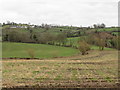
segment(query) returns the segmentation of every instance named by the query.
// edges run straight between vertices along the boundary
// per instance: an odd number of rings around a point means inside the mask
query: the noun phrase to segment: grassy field
[[[52,58],[61,57],[72,56],[80,53],[78,49],[71,48],[65,47],[54,46],[50,45],[40,44],[36,44],[20,43],[15,43],[5,42],[3,43],[2,44],[3,51],[2,56],[4,58],[38,58],[42,59],[47,58]],[[78,46],[77,41],[78,39],[79,41],[79,37],[75,37],[77,38],[68,38],[75,43],[73,44]],[[99,48],[100,47],[96,46],[91,45],[91,49],[94,50],[98,50]],[[110,48],[109,48],[105,48],[105,50],[114,50]]]
[[[98,51],[92,50],[94,51],[90,51],[88,55],[79,55],[63,58],[50,59],[38,60],[23,60],[25,59],[19,60],[20,59],[12,60],[4,60],[2,61],[3,63],[3,87],[17,87],[15,86],[21,87],[19,86],[28,87],[78,87],[110,87],[117,87],[118,79],[117,80],[118,74],[118,53],[116,50]]]
[[[112,32],[112,34],[118,35],[119,32],[115,32],[120,30],[117,28],[101,28],[99,29],[92,29],[86,30],[86,33],[89,33],[87,34],[92,33],[96,31],[99,32]]]
[[[5,42],[3,43],[2,44],[3,50],[2,57],[5,58],[15,57],[20,58],[30,58],[31,54],[32,54],[34,58],[42,58],[40,59],[47,58],[59,57],[66,56],[71,56],[76,54],[80,52],[76,49],[65,47],[54,46],[50,45],[40,44],[30,44],[26,43],[28,44],[24,43],[11,43]]]
[[[67,38],[68,42],[67,43],[69,46],[70,42],[74,45],[72,46],[74,46],[78,47],[78,45],[79,47],[78,42],[81,38],[82,37],[74,37],[72,38]],[[94,50],[99,50],[99,47],[94,45],[90,45],[91,49]],[[104,50],[115,50],[113,48],[109,48],[105,47]]]
[[[118,28],[114,27],[115,28],[102,28],[94,29],[92,28],[87,30],[87,29],[82,30],[84,29],[78,29],[78,30],[74,28],[70,29],[71,28],[62,28],[58,27],[56,28],[49,28],[46,32],[45,29],[43,28],[29,28],[34,32],[32,33],[36,33],[49,32],[47,33],[58,34],[64,32],[72,32],[81,31],[81,34],[84,33],[85,30],[86,33],[91,32],[95,32],[97,30],[99,32],[107,32],[118,31]],[[7,25],[3,27],[2,28],[2,29],[11,30],[15,30],[23,32],[28,32],[30,31],[26,28],[18,28],[6,29],[11,26]],[[118,35],[118,32],[113,32],[114,34]],[[62,30],[62,31],[61,32],[61,30]]]
[[[104,29],[98,29],[98,31],[118,31],[118,28],[106,28]]]
[[[91,49],[94,50],[99,50],[99,47],[97,46],[91,45]],[[109,48],[105,47],[104,50],[115,50],[113,48]]]

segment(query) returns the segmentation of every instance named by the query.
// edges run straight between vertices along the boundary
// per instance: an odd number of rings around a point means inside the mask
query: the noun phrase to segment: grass
[[[113,32],[112,34],[116,35],[120,35],[120,32]]]
[[[74,55],[80,52],[76,49],[65,47],[54,46],[50,45],[38,44],[18,43],[13,43],[5,42],[3,43],[2,44],[3,50],[2,57],[5,58],[13,57],[26,58],[34,57],[35,58],[50,58],[57,57],[70,56]]]
[[[50,45],[40,44],[35,44],[21,43],[17,43],[3,42],[2,45],[3,49],[1,50],[3,50],[2,57],[5,58],[11,58],[15,57],[20,58],[42,58],[40,59],[49,58],[62,57],[67,56],[71,56],[76,54],[79,53],[79,50],[71,48],[65,47],[54,46]],[[77,43],[77,40],[81,39],[78,37],[75,38],[70,38],[68,39],[73,40],[75,45],[79,45]],[[93,50],[97,50],[100,48],[97,46],[93,46],[92,44],[91,49]],[[106,48],[105,46],[104,50],[115,50],[111,48]]]
[[[67,45],[70,45],[70,42],[73,46],[77,46],[78,44],[79,39],[80,41],[80,37],[74,37],[72,38],[67,38]]]
[[[93,29],[89,29],[89,31],[96,31],[97,30],[99,32],[104,31],[102,32],[106,31],[110,32],[108,31],[118,31],[118,28],[114,27],[116,28],[105,28]]]
[[[68,40],[73,40],[77,42],[79,39],[80,41],[80,37],[74,37],[72,38],[68,38]]]
[[[68,82],[73,82],[76,87],[79,83],[81,88],[83,84],[83,83],[87,83],[86,86],[87,87],[92,86],[90,85],[94,86],[94,83],[90,83],[93,82],[97,83],[97,86],[100,87],[104,87],[104,85],[106,85],[105,87],[108,87],[114,85],[117,81],[117,77],[118,59],[118,52],[116,51],[101,51],[103,52],[97,51],[93,51],[87,56],[78,56],[75,58],[81,58],[81,60],[71,60],[71,58],[63,58],[61,61],[60,58],[56,59],[48,60],[6,60],[3,61],[3,86],[8,86],[6,87],[13,86],[18,86],[33,85],[31,86],[38,85],[45,86],[46,88],[46,85],[50,86],[52,85],[55,86],[59,84],[60,85],[64,85],[71,86],[72,84]],[[93,57],[93,55],[95,52],[98,57],[99,55],[101,56],[99,57],[90,58],[90,56]],[[86,58],[88,59],[83,59]],[[10,66],[13,65],[15,66]],[[99,54],[103,54],[101,55]],[[53,82],[55,83],[52,83]],[[66,83],[67,82],[69,83]],[[49,84],[50,82],[50,85]],[[96,85],[95,86],[96,88]]]
[[[71,41],[73,45],[74,46],[78,47],[78,41],[82,38],[80,37],[74,37],[72,38],[67,38],[68,41],[67,44],[71,44],[69,42]],[[90,45],[92,50],[98,50],[99,48],[99,47],[94,45]],[[104,50],[115,50],[113,48],[109,48],[105,47]]]
[[[39,71],[34,71],[31,73],[35,74],[42,73]]]
[[[97,46],[92,45],[91,48],[91,49],[95,50],[99,50],[99,47]],[[111,48],[104,47],[104,50],[113,50],[115,49]]]
[[[98,31],[118,31],[118,28],[105,28],[103,29],[98,29]]]
[[[112,79],[109,77],[104,78],[109,82],[112,82]]]

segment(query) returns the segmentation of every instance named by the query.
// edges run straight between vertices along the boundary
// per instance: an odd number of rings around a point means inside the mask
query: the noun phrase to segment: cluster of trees
[[[90,50],[90,46],[92,45],[99,46],[99,50],[104,50],[104,47],[113,48],[120,50],[120,44],[119,46],[120,40],[120,36],[113,36],[110,34],[103,32],[99,32],[101,33],[96,33],[89,35],[86,37],[86,36],[82,38],[81,39],[78,43],[79,44],[78,49],[81,51],[82,55],[87,54],[86,52]]]
[[[22,32],[18,30],[3,30],[2,39],[2,41],[16,42],[29,43],[36,43],[45,44],[56,45],[61,46],[59,45],[64,45],[67,37],[66,38],[66,34],[62,33],[57,34],[47,33],[49,32],[36,33],[31,30],[28,32]]]
[[[94,24],[93,27],[96,28],[105,28],[107,26],[103,23],[101,24]]]
[[[15,30],[8,30],[10,31],[6,30],[3,30],[2,35],[2,41],[16,42],[32,42],[29,37],[30,37],[30,36],[29,32],[22,32]]]
[[[91,38],[91,42],[89,43],[93,43],[91,44],[96,45],[100,47],[100,50],[103,50],[105,48],[103,47],[114,48],[120,50],[120,49],[119,45],[118,45],[120,41],[119,36],[114,36],[110,34],[103,32],[95,34],[88,38]]]
[[[2,25],[3,27],[7,25],[11,25],[9,26],[16,25],[20,25],[20,26],[24,25],[28,26],[28,24],[17,23],[8,21],[5,23],[6,22],[2,23]]]

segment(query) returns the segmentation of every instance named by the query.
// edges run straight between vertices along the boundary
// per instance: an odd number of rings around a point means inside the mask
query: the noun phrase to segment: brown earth
[[[115,51],[109,51],[92,51],[87,55],[78,55],[69,57],[65,57],[50,59],[39,60],[33,59],[28,60],[24,59],[14,59],[2,60],[3,70],[3,86],[1,87],[14,88],[32,88],[30,87],[45,88],[69,88],[118,88],[119,85],[118,80],[118,51],[114,50]]]

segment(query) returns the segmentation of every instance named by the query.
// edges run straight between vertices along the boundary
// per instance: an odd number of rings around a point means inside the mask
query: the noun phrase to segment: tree
[[[45,31],[49,30],[50,26],[46,24],[45,23],[44,29],[45,27]]]
[[[104,40],[100,38],[99,37],[97,42],[100,50],[104,50],[105,44],[105,40]]]
[[[30,33],[30,38],[32,41],[33,37],[33,30],[31,29],[29,29]]]
[[[33,38],[37,43],[37,37],[34,33]]]
[[[96,24],[93,25],[94,28],[98,28]]]
[[[93,27],[96,28],[105,28],[106,25],[103,23],[101,24],[94,24]]]
[[[118,37],[114,37],[111,41],[112,47],[117,49],[120,50],[120,36],[116,36]]]
[[[103,22],[101,25],[101,28],[105,28],[106,26]]]
[[[62,33],[60,34],[58,34],[56,38],[56,42],[57,40],[59,47],[61,44],[65,44],[66,40],[65,42],[66,38],[66,34]]]

